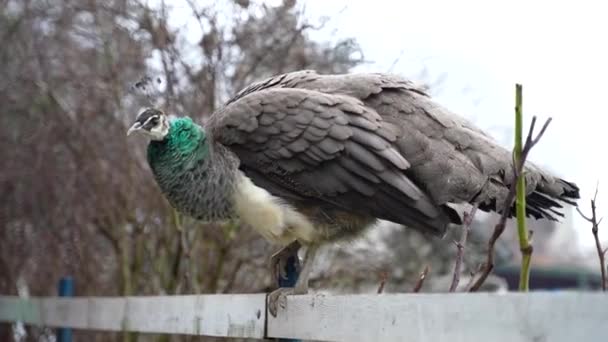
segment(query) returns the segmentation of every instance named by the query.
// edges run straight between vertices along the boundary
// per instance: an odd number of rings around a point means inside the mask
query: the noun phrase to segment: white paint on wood
[[[251,295],[203,295],[151,297],[112,297],[40,298],[22,299],[15,297],[0,297],[0,321],[8,322],[21,321],[27,324],[42,325],[52,327],[70,327],[84,329],[117,331],[126,330],[143,332],[235,337],[262,338],[264,334],[265,314],[265,294],[255,294]]]
[[[20,321],[27,324],[32,324],[39,325],[42,321],[40,317],[40,305],[39,300],[31,298],[27,299],[22,299],[18,297],[8,296],[0,296],[0,322],[15,322]]]
[[[323,341],[401,341],[462,342],[469,341],[516,342],[523,341],[546,342],[577,341],[593,342],[608,341],[608,295],[597,292],[534,292],[527,294],[517,293],[495,294],[488,293],[466,294],[401,294],[324,296],[320,295],[290,296],[285,308],[280,308],[276,318],[265,314],[265,294],[144,297],[114,297],[36,298],[0,297],[0,322],[22,321],[26,324],[110,331],[128,330],[141,332],[254,338],[263,339],[265,320],[268,316],[268,336],[275,338],[292,338]]]
[[[268,313],[268,336],[276,337],[328,341],[404,341],[459,342],[478,341],[507,342],[530,341],[538,342],[585,341],[608,341],[608,296],[602,293],[548,292],[537,292],[528,294],[519,293],[497,294],[480,293],[474,294],[402,294],[325,296],[321,295],[288,296],[285,309],[279,309],[276,319]]]

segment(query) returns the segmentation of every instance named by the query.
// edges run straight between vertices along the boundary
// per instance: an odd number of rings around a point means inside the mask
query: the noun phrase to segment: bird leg
[[[309,278],[317,251],[318,247],[316,245],[312,245],[308,247],[305,258],[296,283],[294,289],[294,294],[304,294],[308,293]]]
[[[308,247],[303,264],[294,287],[281,287],[275,290],[268,295],[268,304],[269,312],[275,317],[277,316],[278,306],[285,308],[287,301],[287,296],[296,294],[306,294],[308,291],[308,287],[309,277],[318,247],[314,245]]]
[[[281,285],[281,280],[287,279],[286,267],[288,263],[290,258],[295,258],[296,273],[299,271],[299,267],[298,252],[302,245],[296,240],[288,245],[282,248],[271,256],[270,262],[272,279],[279,281],[279,288]]]

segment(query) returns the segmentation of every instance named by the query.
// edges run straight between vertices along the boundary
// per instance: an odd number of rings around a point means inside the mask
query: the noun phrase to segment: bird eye
[[[157,117],[153,117],[150,121],[153,125],[157,125],[159,122],[159,118]]]

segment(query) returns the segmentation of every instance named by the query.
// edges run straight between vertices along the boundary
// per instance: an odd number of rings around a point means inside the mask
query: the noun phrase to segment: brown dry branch
[[[464,257],[464,252],[467,239],[473,219],[479,204],[475,204],[468,213],[466,212],[464,213],[461,236],[460,241],[454,241],[457,248],[457,252],[456,257],[453,274],[453,279],[448,292],[454,292],[458,286],[460,279],[462,264]]]
[[[426,278],[430,268],[427,264],[421,273],[413,289],[412,288],[412,292],[417,293],[420,291]]]
[[[243,266],[245,264],[246,260],[240,259],[238,259],[233,269],[230,273],[230,275],[225,286],[224,287],[222,291],[222,293],[227,294],[225,293],[230,293],[235,283],[240,270]]]
[[[177,231],[180,246],[179,247],[179,258],[183,258],[183,280],[184,284],[183,288],[181,292],[188,293],[192,291],[191,285],[190,262],[191,255],[191,251],[189,247],[188,236],[188,229],[184,227],[181,215],[175,210],[173,210],[174,220],[174,224]],[[176,277],[177,279],[180,270],[176,270],[177,272]],[[179,277],[178,280],[178,285],[179,283]]]
[[[476,279],[476,275],[483,270],[484,266],[484,264],[482,263],[480,264],[479,264],[476,270],[470,272],[470,277],[468,282],[463,291],[466,291],[472,287]]]
[[[377,290],[377,294],[382,294],[388,277],[388,272],[384,271],[383,270],[380,274],[380,282],[379,286]]]
[[[506,221],[511,215],[511,211],[515,198],[516,192],[516,188],[518,177],[522,176],[524,164],[530,151],[539,141],[545,132],[552,119],[550,118],[545,122],[537,136],[534,138],[534,130],[536,122],[535,115],[532,120],[526,140],[522,150],[520,162],[518,163],[513,162],[514,167],[513,172],[513,176],[509,187],[509,191],[505,200],[503,209],[501,211],[501,217],[496,225],[488,243],[487,259],[483,266],[481,273],[477,279],[468,290],[471,292],[475,292],[481,287],[494,268],[494,255],[495,243],[504,231],[506,227]]]
[[[605,256],[608,249],[603,249],[600,242],[598,230],[599,226],[601,222],[602,218],[597,219],[596,210],[596,202],[598,191],[597,185],[594,196],[590,201],[591,211],[591,217],[585,216],[577,206],[577,210],[581,216],[586,220],[592,224],[592,233],[594,237],[596,248],[598,255],[600,266],[601,271],[602,291],[606,291],[607,286],[606,271]]]

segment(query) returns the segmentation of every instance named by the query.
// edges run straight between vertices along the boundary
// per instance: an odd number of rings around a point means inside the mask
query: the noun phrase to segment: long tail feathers
[[[579,189],[574,183],[568,182],[562,179],[556,179],[555,182],[549,183],[543,182],[539,182],[534,190],[526,198],[526,216],[538,219],[547,219],[553,221],[559,221],[559,218],[564,217],[564,213],[560,210],[564,208],[563,203],[570,205],[576,206],[576,200],[580,198]],[[486,211],[494,211],[500,214],[503,208],[496,208],[496,200],[480,205],[480,209]],[[510,210],[509,217],[516,217],[514,204]]]

